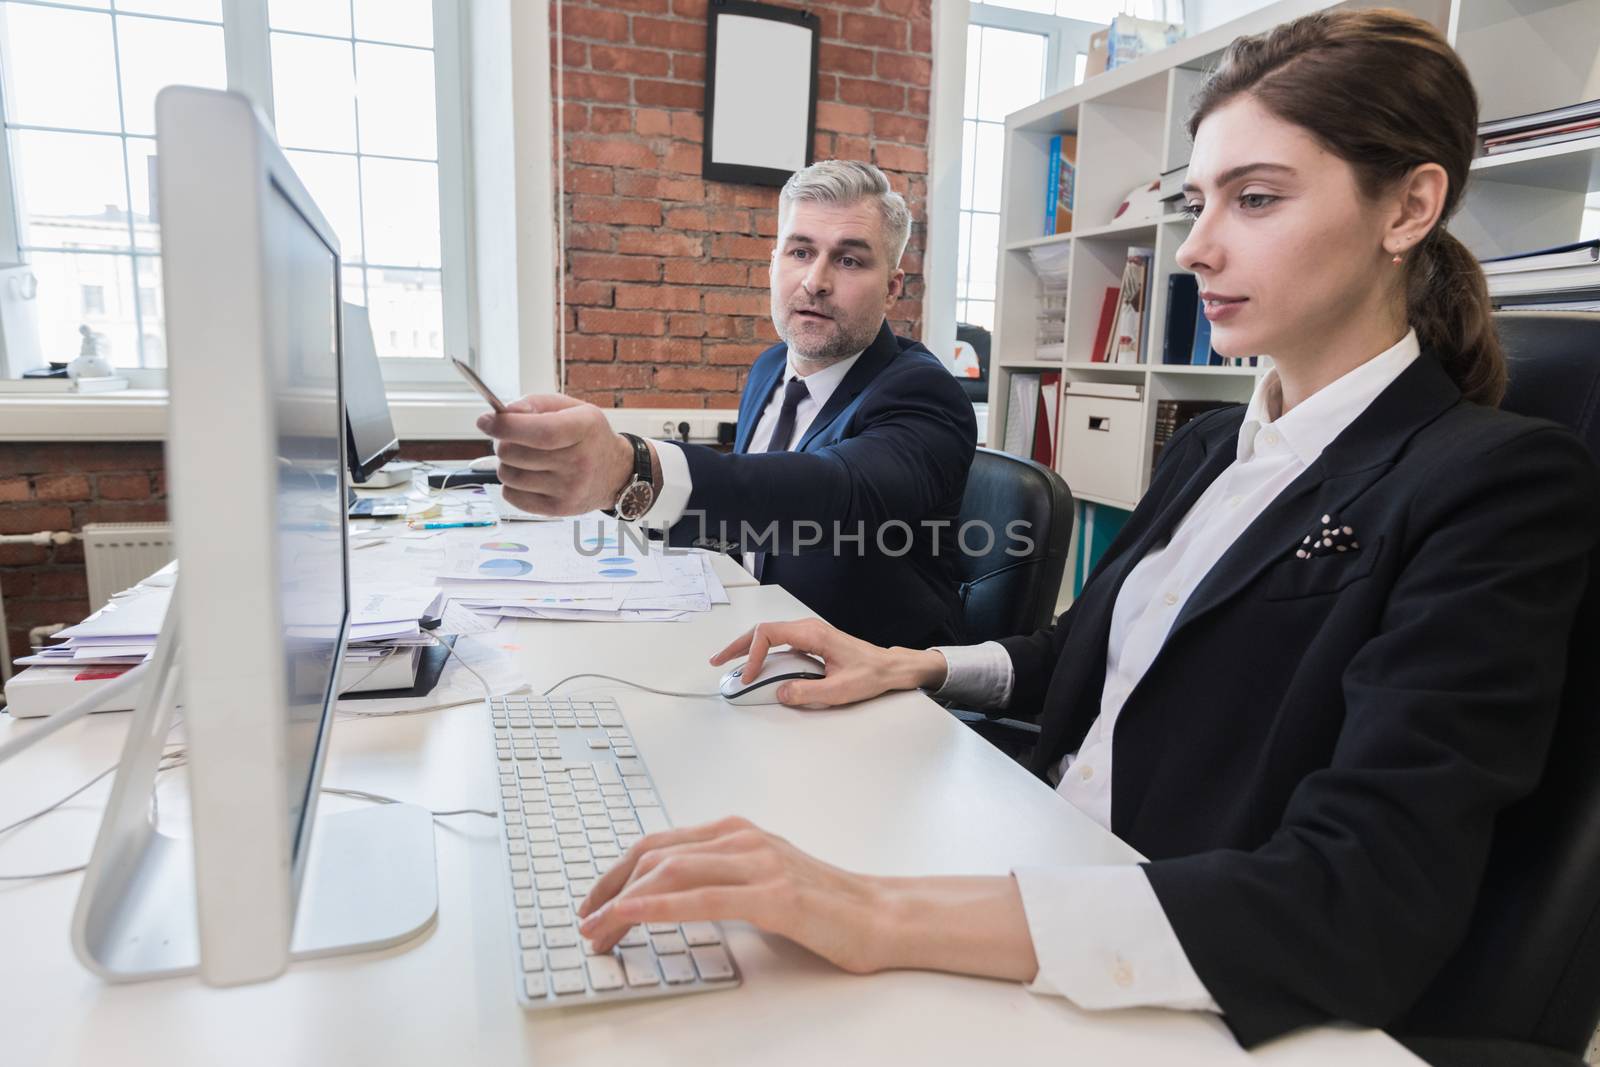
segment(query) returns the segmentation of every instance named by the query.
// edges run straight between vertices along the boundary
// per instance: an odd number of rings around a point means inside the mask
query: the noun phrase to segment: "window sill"
[[[64,394],[0,394],[0,441],[121,441],[164,440],[167,429],[168,392],[160,389],[131,389],[115,393],[82,395]],[[457,391],[432,393],[418,392],[397,393],[390,398],[391,411],[401,440],[444,440],[480,438],[474,422],[485,408],[476,396]]]

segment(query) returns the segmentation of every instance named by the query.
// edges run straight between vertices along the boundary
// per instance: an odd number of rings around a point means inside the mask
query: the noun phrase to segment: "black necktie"
[[[787,382],[777,424],[765,450],[770,453],[788,451],[794,435],[797,409],[801,401],[809,397],[809,391],[803,379],[796,377]],[[755,553],[753,572],[758,581],[762,581],[767,552]]]
[[[769,452],[788,451],[794,434],[798,405],[810,395],[804,379],[797,377],[788,381],[785,387],[784,397],[777,424],[765,450]]]

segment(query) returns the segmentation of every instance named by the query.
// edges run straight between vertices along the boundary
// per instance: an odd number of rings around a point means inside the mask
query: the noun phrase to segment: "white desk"
[[[525,1015],[515,1003],[496,828],[479,816],[437,822],[440,906],[437,927],[402,950],[295,965],[276,982],[218,991],[193,978],[112,986],[91,977],[72,956],[68,930],[80,876],[0,885],[0,1062],[7,1064],[226,1065],[621,1065],[1032,1064],[1416,1064],[1416,1060],[1380,1032],[1330,1028],[1295,1035],[1247,1056],[1214,1017],[1153,1010],[1092,1014],[1009,983],[916,972],[850,977],[786,941],[727,924],[745,984],[733,991],[590,1010]],[[741,813],[836,865],[884,874],[1004,872],[1017,863],[1128,862],[1133,852],[921,695],[903,692],[844,710],[813,712],[675,699],[580,681],[568,689],[612,692],[621,704],[671,814],[679,826]],[[708,690],[720,673],[705,663],[710,652],[754,622],[808,614],[782,589],[729,587],[733,603],[688,622],[649,624],[509,622],[500,630],[537,690],[579,669],[604,671],[670,688]],[[431,714],[337,723],[324,784],[367,789],[438,808],[495,807],[497,791],[483,707],[470,705]],[[0,769],[0,825],[48,803],[116,761],[129,715],[107,713],[77,724]],[[0,873],[74,866],[87,856],[106,789],[102,783],[69,808],[0,840]],[[181,781],[162,786],[163,811],[181,801]],[[0,738],[27,727],[0,715]],[[338,810],[341,798],[325,796],[321,811]],[[719,567],[730,586],[742,572]]]

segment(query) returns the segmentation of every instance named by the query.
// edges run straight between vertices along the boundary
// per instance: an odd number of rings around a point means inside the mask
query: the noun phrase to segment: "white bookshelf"
[[[1600,0],[1398,0],[1380,5],[1328,3],[1324,0],[1282,0],[1007,116],[1005,128],[998,284],[991,362],[988,443],[998,448],[1004,440],[1011,372],[1058,369],[1064,382],[1140,383],[1142,388],[1141,481],[1129,499],[1095,498],[1075,492],[1077,499],[1131,510],[1147,487],[1157,402],[1167,399],[1248,400],[1264,367],[1161,365],[1167,280],[1178,269],[1175,256],[1191,225],[1182,215],[1131,224],[1113,223],[1111,215],[1130,189],[1188,161],[1190,146],[1184,129],[1190,97],[1231,40],[1328,7],[1396,6],[1439,25],[1465,60],[1477,88],[1484,120],[1538,111],[1600,97]],[[1451,230],[1474,252],[1485,257],[1578,240],[1585,198],[1600,189],[1599,137],[1481,158]],[[1119,284],[1127,249],[1139,245],[1155,248],[1148,290],[1148,364],[1104,364],[1089,360],[1104,290]],[[1039,360],[1034,352],[1038,283],[1027,249],[1048,244],[1070,246],[1064,361]],[[1040,236],[1050,137],[1063,132],[1077,135],[1076,199],[1072,234]],[[1066,434],[1058,431],[1055,464],[1066,475]]]

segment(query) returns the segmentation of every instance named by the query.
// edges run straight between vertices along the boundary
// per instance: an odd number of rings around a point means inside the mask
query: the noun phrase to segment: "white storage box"
[[[1141,385],[1075,381],[1065,384],[1063,405],[1061,471],[1074,495],[1118,502],[1131,509],[1141,495],[1145,432]]]

